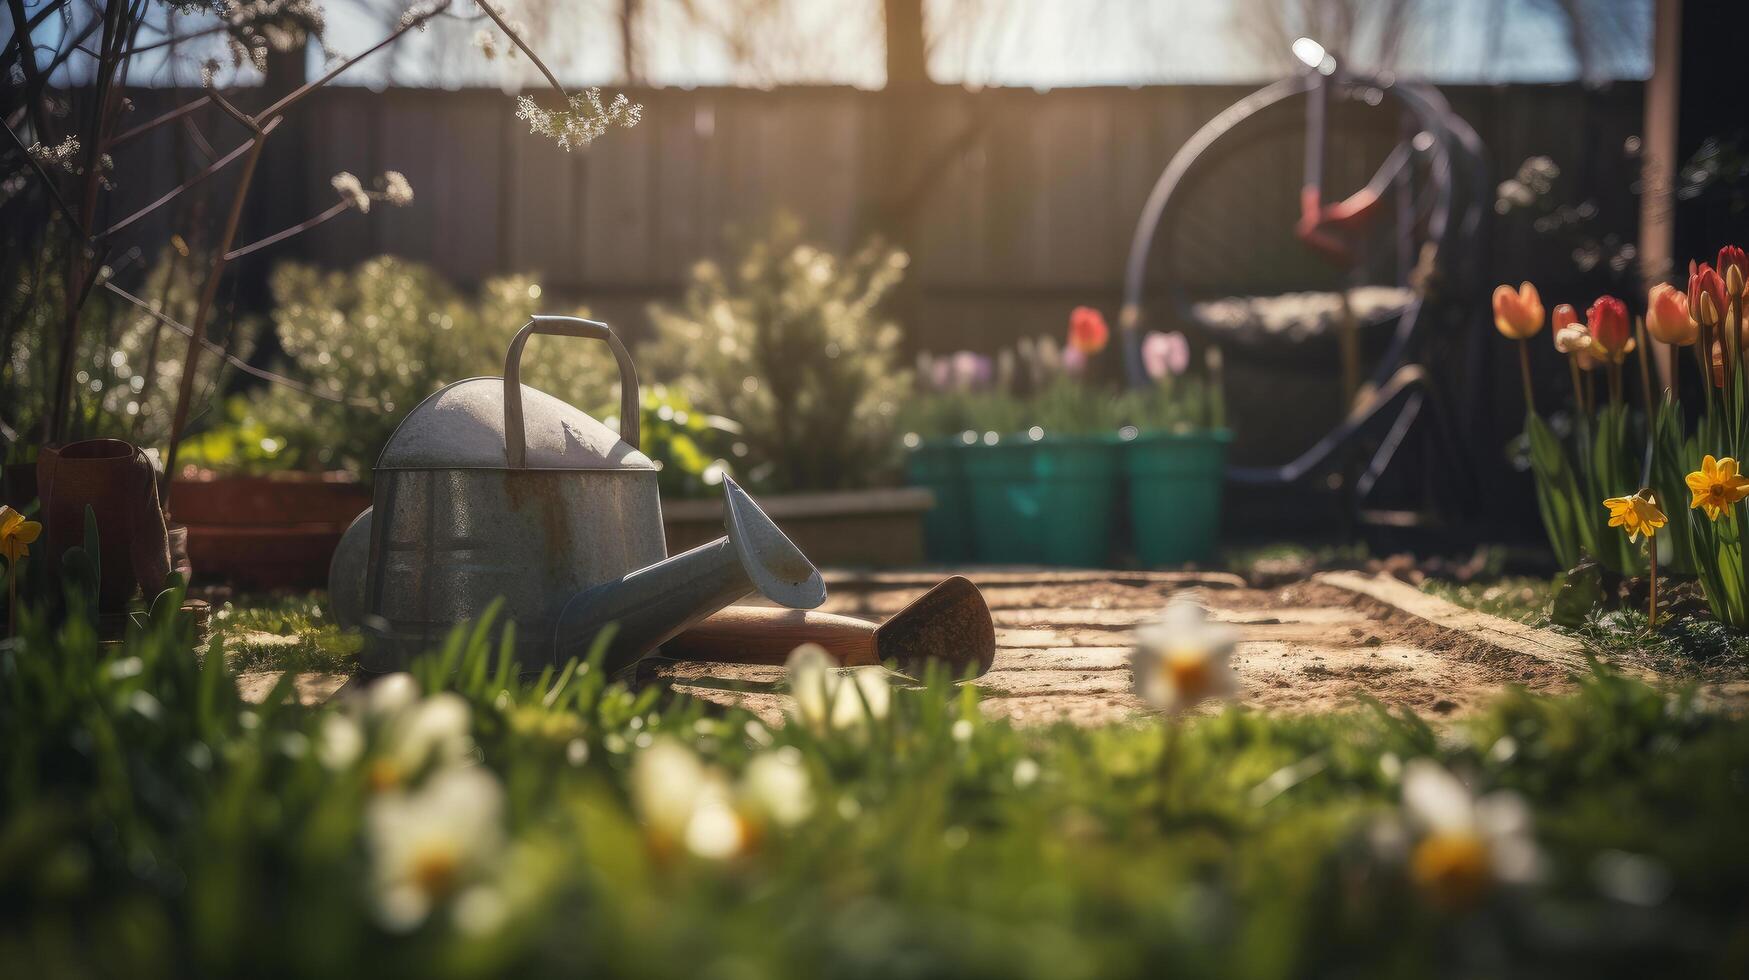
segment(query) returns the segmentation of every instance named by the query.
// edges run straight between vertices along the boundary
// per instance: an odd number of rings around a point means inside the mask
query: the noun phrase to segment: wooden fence
[[[691,264],[721,254],[726,227],[761,222],[779,208],[794,212],[824,244],[848,248],[868,229],[872,203],[931,170],[908,227],[912,262],[906,325],[915,345],[939,349],[1003,344],[1024,333],[1056,332],[1075,303],[1116,307],[1124,258],[1141,204],[1162,168],[1197,128],[1247,90],[1224,85],[1120,89],[934,91],[910,98],[902,108],[910,141],[898,159],[891,150],[891,104],[880,94],[841,88],[650,90],[629,93],[646,107],[643,124],[569,155],[527,132],[508,96],[496,91],[327,89],[311,98],[268,152],[244,241],[316,212],[333,200],[328,178],[342,169],[367,177],[391,168],[407,174],[418,196],[412,208],[349,215],[252,261],[257,269],[290,258],[342,266],[385,251],[430,263],[460,283],[511,270],[536,273],[555,295],[579,300],[637,334],[646,302],[676,295]],[[1454,87],[1446,95],[1486,140],[1494,180],[1511,173],[1525,157],[1545,153],[1561,165],[1572,202],[1595,201],[1594,226],[1622,228],[1631,240],[1635,217],[1632,139],[1640,124],[1641,85],[1619,84],[1599,91],[1570,86]],[[1479,247],[1496,278],[1581,279],[1566,254],[1529,235],[1527,223],[1499,222]],[[199,166],[180,129],[169,127],[125,151],[117,213],[174,183],[178,167]],[[196,119],[221,151],[239,137],[215,110]],[[153,248],[179,225],[142,221],[132,240]],[[136,119],[174,103],[177,92],[141,91]],[[1279,162],[1282,186],[1297,186],[1299,159]]]

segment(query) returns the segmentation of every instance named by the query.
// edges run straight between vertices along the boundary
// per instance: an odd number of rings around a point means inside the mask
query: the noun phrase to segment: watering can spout
[[[785,608],[813,609],[825,601],[826,591],[821,574],[741,487],[725,477],[724,490],[726,536],[575,594],[563,607],[555,627],[554,662],[586,657],[611,623],[604,666],[610,673],[625,667],[703,619],[755,591]]]

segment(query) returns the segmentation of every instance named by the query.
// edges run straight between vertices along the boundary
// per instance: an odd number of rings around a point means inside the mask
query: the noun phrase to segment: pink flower
[[[1077,346],[1071,345],[1064,348],[1061,358],[1062,366],[1066,374],[1078,377],[1085,372],[1087,365],[1087,355]]]
[[[1141,346],[1141,356],[1147,375],[1157,381],[1167,377],[1181,375],[1188,368],[1190,353],[1188,342],[1182,333],[1174,331],[1170,333],[1150,332],[1144,337]]]
[[[971,351],[963,350],[953,354],[951,360],[953,385],[958,390],[974,390],[988,385],[993,376],[993,363],[990,357]]]

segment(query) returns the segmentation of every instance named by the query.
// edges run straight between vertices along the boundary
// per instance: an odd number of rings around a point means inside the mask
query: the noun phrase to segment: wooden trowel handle
[[[834,614],[769,607],[731,606],[718,612],[663,644],[663,656],[681,660],[755,664],[783,664],[796,647],[807,642],[818,644],[845,666],[878,665],[875,623]]]

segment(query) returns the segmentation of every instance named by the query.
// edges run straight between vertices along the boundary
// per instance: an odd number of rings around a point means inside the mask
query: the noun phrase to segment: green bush
[[[272,276],[273,322],[294,374],[332,398],[362,400],[367,406],[326,400],[281,387],[267,387],[254,396],[248,414],[269,432],[286,439],[296,468],[345,469],[365,477],[400,420],[422,399],[445,384],[471,377],[501,375],[508,342],[534,312],[544,312],[539,284],[524,276],[489,279],[475,296],[464,296],[428,267],[386,256],[368,260],[350,271],[325,271],[297,264],[281,265]],[[523,381],[600,416],[617,402],[617,371],[604,344],[541,337],[531,343],[522,370]]]
[[[747,448],[742,475],[753,487],[777,490],[824,490],[866,486],[884,475],[893,462],[893,429],[898,408],[909,392],[909,374],[898,366],[899,329],[879,315],[878,305],[902,279],[906,255],[873,241],[845,258],[806,242],[797,221],[780,217],[764,234],[742,243],[739,257],[726,269],[710,261],[695,266],[682,303],[649,308],[657,338],[640,357],[653,373],[685,391],[691,400],[735,419],[742,427],[740,440]]]
[[[189,340],[156,317],[98,285],[82,308],[70,429],[72,438],[117,437],[148,447],[166,448]],[[8,449],[8,459],[20,461],[37,446],[55,385],[64,297],[61,276],[64,265],[49,254],[36,268],[20,262],[20,277],[0,299],[0,322],[6,333],[0,340],[0,419],[22,436]],[[196,282],[190,274],[203,268],[200,258],[165,248],[134,293],[180,323],[189,322],[196,304]],[[217,316],[208,337],[242,358],[250,354],[261,325],[254,317]],[[198,417],[233,372],[216,354],[206,351],[198,369],[191,415]]]

